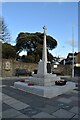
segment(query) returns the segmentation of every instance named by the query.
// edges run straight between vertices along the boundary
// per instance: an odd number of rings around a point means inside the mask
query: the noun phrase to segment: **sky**
[[[68,53],[72,52],[72,27],[73,25],[73,30],[74,34],[73,39],[74,37],[74,52],[77,52],[78,50],[78,3],[76,2],[5,2],[3,3],[2,4],[2,15],[4,18],[5,22],[8,27],[8,29],[11,35],[12,41],[11,39],[11,44],[15,45],[16,43],[16,39],[19,33],[22,32],[43,32],[43,26],[46,25],[47,29],[47,35],[49,35],[56,39],[58,44],[56,48],[51,51],[49,52],[51,52],[53,56],[59,56],[63,58],[67,57]]]

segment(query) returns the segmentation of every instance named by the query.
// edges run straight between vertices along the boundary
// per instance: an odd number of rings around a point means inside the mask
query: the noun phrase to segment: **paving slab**
[[[73,118],[79,118],[80,118],[80,116],[76,114]],[[80,120],[80,119],[79,119],[79,120]]]
[[[16,117],[17,118],[30,118],[26,115],[22,114]]]
[[[22,102],[18,102],[19,103],[10,104],[12,105],[9,105],[17,110],[19,110],[29,107],[29,105]]]
[[[50,114],[58,110],[59,108],[49,105],[45,105],[42,109],[42,106],[41,108],[39,107],[38,109],[42,110],[42,111]]]
[[[5,103],[9,105],[19,103],[19,101],[15,99],[11,98],[13,99],[10,99],[4,100],[4,104]]]
[[[26,115],[30,117],[34,115],[40,113],[38,112],[42,112],[41,111],[35,108],[32,107],[28,107],[19,111]]]
[[[32,118],[56,118],[56,117],[45,112],[41,112],[31,117]]]
[[[0,87],[0,91],[2,94],[2,87]]]
[[[72,106],[70,102],[70,104],[58,101],[59,100],[55,100],[51,101],[48,101],[47,104],[48,105],[52,106],[56,108],[69,110],[73,107],[73,104]]]
[[[0,100],[2,100],[2,93],[0,91]]]
[[[15,99],[19,100],[24,103],[27,104],[29,104],[33,101],[34,97],[33,99],[28,96],[21,95],[20,97],[19,94],[17,98],[17,94],[15,98]]]
[[[4,97],[3,101],[9,101],[16,100],[14,98],[7,95],[5,96]],[[4,99],[7,98],[9,99]]]
[[[2,100],[5,101],[8,99],[8,100],[12,98],[12,97],[6,95],[2,95]]]
[[[60,104],[65,104],[54,99],[51,100],[49,100],[45,103],[52,106],[59,107]]]
[[[77,95],[77,97],[75,96],[70,97],[71,100],[78,102],[79,99]]]
[[[80,113],[79,113],[80,109],[78,106],[74,106],[71,110],[68,110],[73,113],[79,114],[80,114]]]
[[[62,98],[70,98],[72,96],[69,91],[69,95],[67,92],[61,95]]]
[[[0,112],[2,112],[2,101],[0,101]]]
[[[36,101],[33,99],[34,100],[29,103],[31,105],[29,106],[36,107],[34,106],[38,107],[42,106],[46,103],[43,101],[44,102],[40,101],[42,102],[38,101],[40,100]]]
[[[2,93],[2,96],[6,96],[6,94]]]
[[[69,91],[71,92],[67,91],[66,93],[63,94],[70,95],[72,94],[70,93],[74,90]]]
[[[2,112],[0,112],[0,120],[1,120],[2,116]]]
[[[8,110],[6,109],[10,109],[13,108],[8,105],[9,104],[2,103],[2,112]]]
[[[76,120],[74,119],[79,120],[80,120],[80,116],[79,115],[75,115],[71,120]]]
[[[60,109],[64,109],[68,111],[73,107],[70,105],[64,105],[60,107]]]
[[[59,98],[58,101],[65,103],[70,103],[71,101],[71,99],[65,98]]]
[[[2,118],[14,118],[22,114],[18,111],[12,108],[13,109],[9,109],[3,112],[2,114]]]
[[[53,115],[57,117],[58,118],[71,118],[76,114],[66,111],[68,110],[60,109],[58,110],[51,115]]]
[[[76,101],[72,101],[70,104],[70,105],[75,106],[79,106],[79,103]]]

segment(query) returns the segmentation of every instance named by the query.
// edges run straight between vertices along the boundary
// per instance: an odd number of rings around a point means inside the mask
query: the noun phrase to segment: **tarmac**
[[[46,98],[31,94],[32,93],[28,93],[21,90],[16,89],[14,86],[14,82],[17,81],[24,79],[28,79],[25,77],[6,77],[2,79],[2,84],[0,84],[0,107],[2,103],[2,109],[0,109],[0,118],[4,119],[5,120],[9,119],[12,120],[18,119],[25,120],[29,119],[34,120],[41,118],[42,119],[49,119],[56,120],[60,119],[69,120],[80,120],[80,91],[78,87],[76,86],[77,87],[73,90],[66,92],[66,93],[53,98]],[[80,78],[74,78],[70,79],[70,77],[66,77],[67,80],[75,82],[75,84],[78,84],[78,81]]]

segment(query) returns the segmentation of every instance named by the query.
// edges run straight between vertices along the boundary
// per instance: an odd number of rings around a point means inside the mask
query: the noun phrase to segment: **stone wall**
[[[0,65],[1,75],[3,77],[8,77],[15,76],[15,72],[16,68],[18,68],[25,69],[32,72],[32,70],[33,72],[35,68],[36,70],[38,65],[34,63],[26,63],[18,61],[17,61],[10,59],[2,59],[1,61],[0,59],[0,64],[2,60],[2,68]],[[52,66],[52,71],[58,72],[62,74],[63,75],[71,75],[71,66],[69,65],[58,65],[57,68],[54,68],[54,64],[50,65]]]
[[[57,65],[57,68],[54,68],[54,64],[52,64],[52,71],[54,71],[56,73],[60,73],[62,75],[70,75],[71,77],[72,65]]]
[[[25,69],[29,71],[34,71],[34,69],[37,69],[37,64],[33,63],[26,63],[18,61],[17,61],[10,59],[3,59],[2,62],[2,76],[5,77],[11,76],[9,77],[14,76],[15,76],[15,72],[16,68]]]

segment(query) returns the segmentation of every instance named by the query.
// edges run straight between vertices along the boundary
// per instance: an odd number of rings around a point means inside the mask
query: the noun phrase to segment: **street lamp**
[[[74,31],[72,26],[72,77],[74,77]]]

